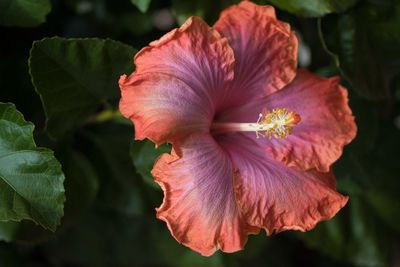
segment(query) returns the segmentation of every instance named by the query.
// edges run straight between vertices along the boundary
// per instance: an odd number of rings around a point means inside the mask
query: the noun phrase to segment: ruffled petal
[[[235,78],[233,82],[230,97],[230,104],[237,101],[246,100],[253,97],[267,95],[282,88],[294,78],[296,73],[298,40],[294,32],[290,30],[289,24],[276,20],[275,11],[272,6],[263,6],[257,5],[249,1],[243,1],[237,5],[234,5],[222,12],[220,18],[213,27],[218,30],[221,34],[228,38],[230,44],[234,51],[236,61],[235,72]]]
[[[348,97],[346,89],[340,86],[338,77],[332,78],[321,78],[305,70],[299,70],[295,80],[283,89],[263,99],[258,100],[236,109],[227,111],[220,118],[224,121],[247,122],[255,121],[258,115],[263,108],[270,110],[277,108],[286,108],[299,114],[301,118],[300,123],[295,126],[291,135],[283,139],[274,139],[263,138],[257,139],[267,151],[271,152],[273,157],[289,166],[293,166],[303,170],[316,168],[318,171],[327,172],[332,164],[341,156],[344,145],[348,144],[355,138],[357,129],[354,118],[348,104]],[[255,133],[248,133],[249,138],[253,137]]]
[[[166,222],[171,233],[177,241],[206,256],[212,255],[218,249],[227,252],[234,252],[242,249],[246,241],[248,232],[256,232],[256,228],[248,226],[241,218],[236,207],[232,182],[233,174],[231,161],[210,135],[198,135],[191,135],[179,149],[179,153],[165,154],[158,159],[152,172],[153,175],[164,191],[164,202],[157,210],[157,217]]]
[[[232,134],[219,137],[218,141],[231,157],[237,174],[234,180],[236,199],[242,215],[250,225],[264,228],[268,235],[286,230],[295,230],[306,231],[312,229],[320,221],[332,218],[348,201],[348,197],[343,196],[335,191],[335,179],[332,173],[322,173],[315,171],[300,171],[286,166],[282,163],[276,161],[266,154],[256,141],[241,134]]]
[[[134,74],[129,77],[123,76],[120,81],[122,96],[120,104],[120,109],[123,114],[134,122],[135,128],[135,139],[141,140],[147,137],[158,145],[167,141],[171,143],[184,138],[189,134],[193,132],[207,132],[209,127],[212,111],[205,100],[198,95],[185,83],[181,80],[169,75],[156,73],[152,74],[147,73],[143,74]]]
[[[199,18],[191,17],[179,29],[175,29],[165,35],[159,40],[153,42],[136,54],[135,59],[136,71],[128,77],[123,75],[120,80],[121,95],[120,110],[124,116],[134,121],[136,132],[136,139],[142,139],[147,137],[157,143],[170,142],[177,139],[182,139],[190,132],[199,131],[198,126],[211,123],[215,108],[219,101],[225,97],[226,91],[226,83],[233,79],[234,57],[232,49],[228,45],[226,38],[222,38],[219,33],[211,28]]]

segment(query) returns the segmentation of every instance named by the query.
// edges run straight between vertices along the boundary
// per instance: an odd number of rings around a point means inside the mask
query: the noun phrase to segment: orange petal
[[[332,164],[341,156],[344,146],[349,143],[355,138],[357,129],[348,101],[347,91],[339,83],[339,78],[321,78],[305,70],[299,70],[295,80],[283,89],[265,98],[252,101],[246,105],[227,111],[220,117],[222,121],[237,122],[246,122],[254,120],[262,109],[286,108],[300,115],[301,121],[294,127],[290,136],[283,139],[275,139],[261,138],[257,140],[264,149],[271,154],[273,158],[293,167],[303,170],[316,169],[322,172],[327,172]],[[254,138],[254,134],[248,133],[249,138]]]
[[[357,129],[353,115],[348,103],[348,97],[347,90],[340,85],[338,77],[328,79],[319,77],[305,70],[300,70],[295,80],[284,89],[269,97],[266,104],[269,106],[284,106],[297,112],[301,116],[302,120],[293,130],[293,134],[286,139],[270,140],[267,145],[273,157],[289,166],[293,166],[303,170],[306,170],[315,168],[319,171],[326,172],[330,170],[330,166],[340,157],[343,151],[343,147],[354,139],[356,135]]]
[[[226,83],[233,79],[234,55],[225,38],[221,37],[219,33],[211,28],[199,18],[192,17],[181,27],[168,33],[159,40],[142,49],[135,57],[136,71],[128,77],[122,76],[120,80],[120,85],[122,97],[120,104],[121,113],[126,117],[132,119],[135,125],[137,139],[149,138],[158,144],[184,138],[190,132],[198,132],[198,124],[203,124],[206,119],[210,125],[214,113],[215,107],[226,95]]]
[[[322,220],[327,220],[331,218],[347,203],[348,197],[342,195],[335,191],[335,179],[332,173],[321,173],[314,170],[305,172],[290,168],[281,163],[274,160],[265,153],[256,141],[240,133],[228,136],[221,136],[218,141],[230,155],[237,173],[234,180],[237,203],[242,215],[250,225],[264,228],[268,235],[286,230],[295,230],[306,231],[314,228],[316,224]]]
[[[287,84],[295,77],[297,65],[297,54],[298,42],[294,32],[290,30],[289,24],[284,23],[276,19],[274,7],[270,6],[263,6],[257,5],[249,1],[242,1],[240,4],[232,6],[222,12],[220,18],[213,27],[218,30],[221,34],[228,38],[230,46],[233,48],[236,60],[235,73],[235,77],[232,87],[233,87],[230,98],[233,100],[248,100],[253,97],[267,95],[282,88]]]
[[[192,135],[179,149],[180,158],[176,153],[162,155],[157,161],[152,172],[153,175],[164,191],[164,202],[157,210],[157,217],[166,222],[171,233],[177,241],[206,256],[212,255],[218,249],[227,252],[234,252],[242,249],[247,240],[247,233],[256,232],[258,228],[250,227],[241,219],[236,206],[232,182],[233,173],[231,161],[210,135]]]
[[[135,138],[138,140],[148,138],[157,144],[168,142],[173,142],[183,139],[192,132],[208,132],[210,121],[213,115],[212,110],[205,99],[200,97],[185,83],[181,80],[169,75],[154,73],[152,74],[146,73],[144,74],[136,74],[129,77],[122,76],[120,82],[122,97],[120,103],[120,109],[123,114],[134,122],[135,128]]]

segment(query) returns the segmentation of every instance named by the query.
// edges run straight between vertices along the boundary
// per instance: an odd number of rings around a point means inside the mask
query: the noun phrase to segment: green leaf
[[[18,112],[13,104],[8,104],[0,103],[0,212],[0,221],[20,221],[26,219],[31,220],[45,228],[54,231],[59,223],[63,213],[63,204],[65,200],[63,183],[64,179],[60,164],[54,156],[52,151],[48,149],[36,147],[33,137],[33,124],[25,121],[22,114]]]
[[[77,222],[92,204],[98,191],[98,179],[91,164],[85,156],[79,152],[70,148],[63,147],[60,151],[59,149],[56,153],[62,165],[65,175],[65,181],[66,201],[64,205],[64,215],[60,225],[55,233],[46,230],[35,224],[30,221],[14,222],[8,222],[0,223],[0,240],[3,239],[6,241],[29,242],[31,244],[40,244],[48,241],[64,232]]]
[[[156,150],[154,143],[146,139],[147,140],[141,141],[135,141],[131,143],[130,151],[130,155],[132,159],[134,165],[138,173],[143,177],[145,182],[151,186],[155,188],[160,189],[160,188],[154,181],[154,179],[151,174],[152,169],[155,161],[160,155],[164,153],[168,153],[171,151],[171,147],[168,145],[161,145]]]
[[[134,5],[143,13],[147,12],[148,9],[151,2],[151,0],[131,0],[132,4]]]
[[[51,10],[51,5],[50,0],[2,0],[0,3],[0,25],[9,26],[32,27],[36,26],[46,21],[46,16]]]
[[[302,17],[320,17],[330,13],[339,13],[345,11],[356,4],[358,0],[304,0],[300,1],[296,0],[268,0],[266,1],[290,13],[295,14]]]
[[[124,73],[130,73],[133,68],[132,59],[136,50],[129,46],[113,40],[92,38],[86,39],[69,39],[54,37],[34,42],[31,51],[29,62],[30,72],[34,86],[42,101],[47,118],[47,130],[53,137],[61,137],[72,129],[78,124],[84,121],[102,105],[107,105],[108,100],[118,101],[120,95],[118,85],[119,76]]]

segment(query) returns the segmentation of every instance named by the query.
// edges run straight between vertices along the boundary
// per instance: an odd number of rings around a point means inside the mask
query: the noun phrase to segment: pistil
[[[221,122],[214,122],[211,126],[211,132],[214,134],[222,134],[232,132],[255,132],[257,138],[259,138],[261,132],[261,136],[271,138],[273,137],[278,138],[287,138],[291,134],[294,127],[299,123],[301,119],[300,115],[293,111],[289,111],[288,109],[284,108],[276,108],[271,111],[264,110],[262,113],[260,113],[257,121],[252,123],[243,123]]]

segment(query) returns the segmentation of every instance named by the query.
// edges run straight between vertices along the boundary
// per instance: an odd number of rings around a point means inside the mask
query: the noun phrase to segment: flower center
[[[295,111],[290,111],[286,108],[276,108],[271,111],[264,109],[259,115],[258,120],[254,123],[236,123],[214,122],[211,126],[211,132],[214,134],[220,134],[230,132],[239,132],[254,131],[256,135],[258,139],[261,132],[263,137],[267,137],[271,139],[273,135],[276,138],[287,138],[291,134],[294,127],[299,123],[301,119],[300,115],[294,112]]]

